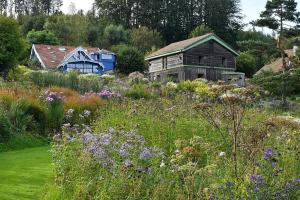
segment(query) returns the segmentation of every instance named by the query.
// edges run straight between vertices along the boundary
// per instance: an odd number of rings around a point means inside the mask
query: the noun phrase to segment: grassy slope
[[[9,151],[26,149],[30,148],[46,146],[49,143],[46,138],[44,138],[41,136],[36,136],[28,133],[26,134],[17,134],[10,138],[8,142],[4,143],[0,143],[0,153],[2,152]]]
[[[29,200],[40,199],[43,194],[44,188],[47,183],[51,182],[52,174],[51,158],[49,150],[49,147],[40,147],[38,148],[34,148],[17,151],[6,152],[4,153],[0,153],[0,200]]]

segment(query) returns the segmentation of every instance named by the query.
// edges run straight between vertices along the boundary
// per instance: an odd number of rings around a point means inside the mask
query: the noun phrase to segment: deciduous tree
[[[24,41],[22,40],[18,25],[16,21],[12,19],[6,17],[2,17],[0,16],[0,67],[0,72],[4,78],[6,77],[8,70],[15,67],[18,63],[18,59],[20,58],[25,46]]]
[[[113,51],[116,52],[118,60],[117,58],[117,61],[116,68],[119,73],[125,74],[127,75],[135,71],[144,72],[145,68],[144,55],[140,52],[136,48],[125,45],[117,45],[112,48]]]

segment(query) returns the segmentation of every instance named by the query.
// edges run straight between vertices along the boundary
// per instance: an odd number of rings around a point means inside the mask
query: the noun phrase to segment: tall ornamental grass
[[[26,77],[36,85],[43,88],[44,87],[49,87],[53,86],[64,87],[72,89],[78,91],[82,93],[94,91],[92,92],[98,92],[103,88],[104,80],[98,75],[81,75],[76,71],[72,71],[68,73],[64,73],[52,71],[32,71],[27,73],[26,72]]]

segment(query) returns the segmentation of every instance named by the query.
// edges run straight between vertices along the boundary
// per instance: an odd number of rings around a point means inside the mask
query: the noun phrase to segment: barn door
[[[208,80],[215,81],[216,79],[216,70],[212,69],[207,69],[207,75],[206,75]]]

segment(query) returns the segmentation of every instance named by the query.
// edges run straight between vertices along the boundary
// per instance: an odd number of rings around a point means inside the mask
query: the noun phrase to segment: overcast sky
[[[258,18],[260,13],[264,8],[267,1],[268,0],[241,0],[242,10],[242,14],[245,16],[244,20],[247,24],[250,21]],[[93,0],[63,0],[64,4],[62,10],[64,11],[62,12],[68,13],[69,11],[69,6],[71,2],[74,2],[76,4],[76,8],[78,9],[82,9],[86,11],[90,9],[92,4],[95,1]],[[298,10],[300,10],[300,0],[296,0],[297,3],[298,1]]]

